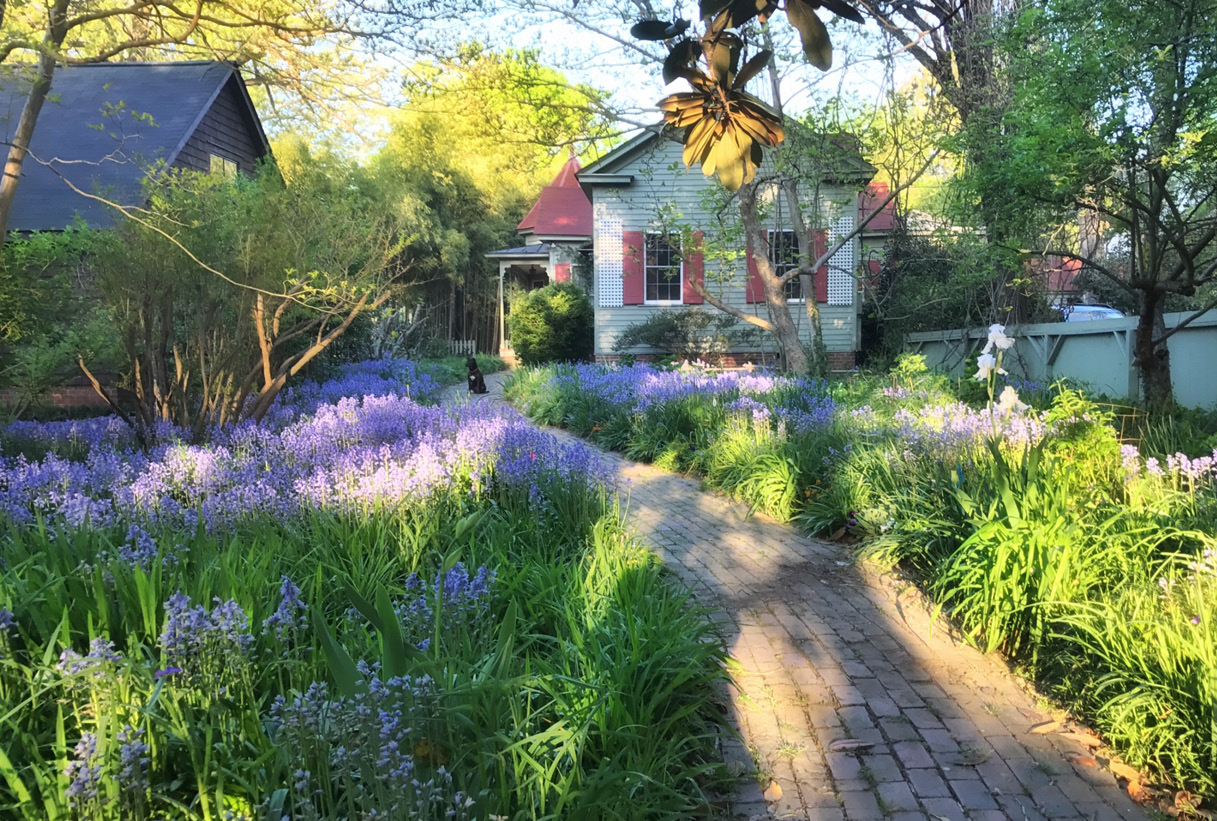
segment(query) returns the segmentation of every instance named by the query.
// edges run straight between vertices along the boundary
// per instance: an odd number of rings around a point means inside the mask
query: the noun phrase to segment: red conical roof
[[[537,201],[517,227],[518,231],[544,236],[568,236],[591,237],[593,230],[592,206],[576,178],[576,174],[581,168],[579,161],[572,155],[550,185],[543,188]]]

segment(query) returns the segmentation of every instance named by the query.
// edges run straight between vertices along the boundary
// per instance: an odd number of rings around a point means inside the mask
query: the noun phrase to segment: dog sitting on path
[[[483,376],[474,357],[469,357],[466,363],[468,371],[468,389],[470,393],[479,394],[484,394],[488,392]]]

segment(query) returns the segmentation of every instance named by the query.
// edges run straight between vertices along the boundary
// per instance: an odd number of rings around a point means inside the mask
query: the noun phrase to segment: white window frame
[[[801,267],[802,261],[797,233],[790,229],[774,229],[769,231],[769,257],[775,273],[779,277],[783,276],[789,269]],[[793,262],[781,262],[776,258],[775,251],[778,247],[774,237],[784,234],[790,234],[794,242],[795,256]],[[797,276],[783,286],[787,303],[794,303],[801,304],[805,302],[805,297],[802,293],[802,283],[800,278]],[[796,284],[799,289],[800,296],[796,297],[789,296],[790,284]]]
[[[685,265],[679,242],[671,243],[672,235],[656,232],[644,232],[643,267],[644,305],[653,306],[670,306],[683,305],[683,293],[684,289]],[[678,289],[679,299],[656,300],[648,299],[649,287],[649,272],[653,270],[658,271],[670,270],[671,266],[662,267],[657,264],[650,264],[649,253],[652,240],[660,240],[667,244],[678,260]]]

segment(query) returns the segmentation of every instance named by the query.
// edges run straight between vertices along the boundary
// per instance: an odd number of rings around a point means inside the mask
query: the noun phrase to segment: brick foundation
[[[781,357],[775,354],[743,353],[727,353],[704,357],[706,361],[715,367],[730,368],[740,368],[747,364],[780,367]],[[852,371],[856,364],[856,353],[852,351],[832,351],[827,354],[829,371]],[[595,358],[599,364],[614,364],[622,358],[618,355],[602,355]],[[659,357],[649,354],[640,354],[633,357],[636,362],[651,362]]]
[[[850,371],[854,369],[856,365],[856,353],[853,351],[833,351],[827,353],[828,365],[830,371]]]

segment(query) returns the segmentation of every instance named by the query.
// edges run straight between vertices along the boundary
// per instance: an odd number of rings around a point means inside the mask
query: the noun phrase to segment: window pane
[[[681,260],[678,246],[671,242],[669,237],[656,234],[648,234],[645,239],[646,250],[645,257],[645,276],[646,280],[645,297],[646,301],[681,301]]]
[[[800,252],[797,237],[795,231],[775,231],[770,233],[770,257],[777,275],[782,276],[800,264]],[[797,300],[802,298],[802,289],[800,281],[797,277],[785,284],[785,295],[788,300]]]

